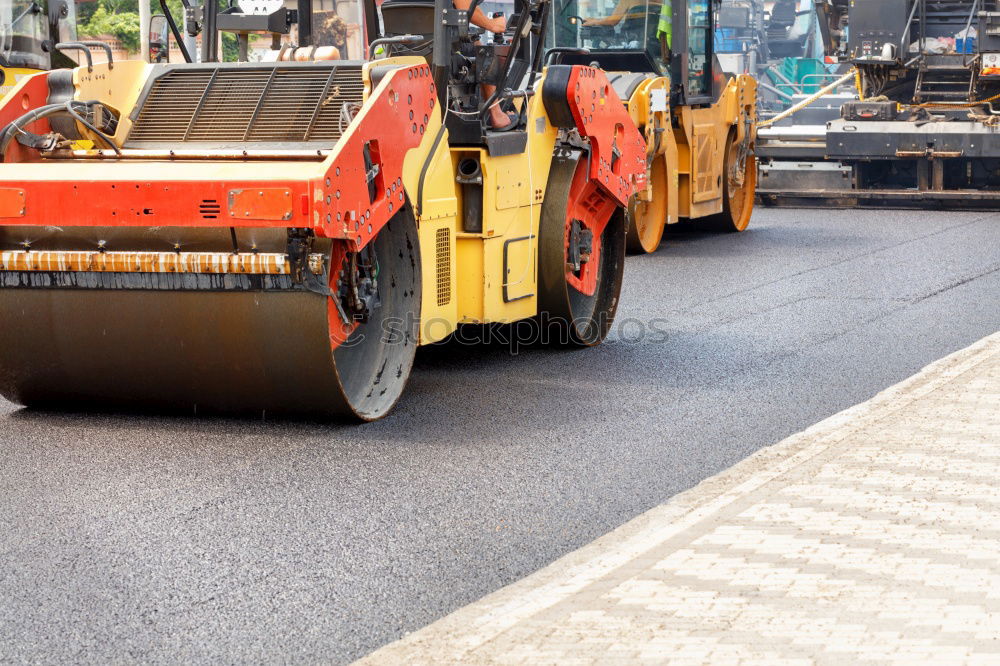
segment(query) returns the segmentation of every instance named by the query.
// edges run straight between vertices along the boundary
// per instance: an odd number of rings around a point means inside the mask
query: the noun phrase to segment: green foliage
[[[225,62],[236,62],[239,58],[239,53],[238,38],[233,33],[221,33],[222,59]]]
[[[95,2],[77,3],[76,9],[78,26],[81,26],[89,22],[91,18],[99,6],[99,3]]]
[[[88,21],[79,25],[78,32],[85,37],[96,38],[102,35],[111,35],[120,39],[125,49],[133,52],[138,51],[140,44],[140,33],[139,17],[137,12],[125,11],[111,12],[104,4],[110,0],[100,0],[100,4]]]
[[[85,3],[78,5],[78,31],[83,37],[96,38],[102,35],[111,35],[120,39],[127,50],[134,52],[139,50],[141,34],[148,27],[139,25],[138,0],[101,0],[95,3]],[[183,6],[180,0],[167,0],[167,5],[178,26],[183,25]],[[152,15],[163,13],[158,0],[149,0]]]

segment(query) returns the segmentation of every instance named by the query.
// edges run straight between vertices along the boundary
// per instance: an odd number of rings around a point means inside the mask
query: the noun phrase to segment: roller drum
[[[75,274],[98,287],[2,287],[0,295],[0,394],[13,402],[32,407],[183,410],[202,413],[287,414],[371,420],[384,416],[398,400],[411,370],[417,339],[420,285],[419,251],[413,218],[400,213],[372,240],[379,265],[379,305],[336,349],[330,335],[340,316],[331,298],[293,283],[290,277],[218,276],[197,276],[202,287],[170,288],[181,276]],[[216,250],[232,242],[228,228],[217,230],[119,230],[104,240],[110,248],[136,250],[171,246],[173,234],[183,233],[183,249]],[[32,249],[91,249],[108,230],[76,230],[72,235],[36,231]],[[273,250],[285,233],[263,232],[253,242],[259,251]],[[5,228],[1,237],[5,249],[28,230]],[[239,244],[251,244],[250,232],[240,231]],[[5,273],[7,283],[18,276]],[[46,276],[30,276],[43,283]]]

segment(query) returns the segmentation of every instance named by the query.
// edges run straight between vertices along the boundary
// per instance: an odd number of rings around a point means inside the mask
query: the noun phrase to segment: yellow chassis
[[[725,153],[728,140],[744,143],[750,133],[747,145],[752,155],[755,139],[757,83],[751,76],[743,75],[729,80],[717,102],[706,107],[680,107],[672,110],[656,103],[655,96],[669,94],[670,80],[664,77],[651,78],[638,87],[628,102],[629,112],[637,126],[644,130],[647,142],[650,169],[649,186],[638,195],[640,201],[650,202],[662,198],[666,198],[666,216],[663,224],[674,224],[682,220],[705,217],[723,212],[723,193]],[[654,172],[660,162],[666,178],[656,178]]]
[[[0,67],[0,101],[2,101],[24,77],[37,73],[37,70],[18,68],[8,68]]]

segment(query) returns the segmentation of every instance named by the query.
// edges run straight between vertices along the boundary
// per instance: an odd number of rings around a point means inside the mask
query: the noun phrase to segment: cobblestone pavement
[[[642,661],[673,664],[1000,663],[1000,332],[934,364],[912,378],[773,447],[767,449],[542,570],[368,656],[365,663],[605,663]]]

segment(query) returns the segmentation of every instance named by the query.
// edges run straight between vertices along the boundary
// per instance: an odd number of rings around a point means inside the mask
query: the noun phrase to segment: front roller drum
[[[616,313],[623,279],[625,252],[625,231],[624,214],[615,201],[588,178],[588,161],[580,151],[566,151],[556,155],[553,161],[541,215],[539,249],[539,316],[543,328],[552,332],[551,342],[574,346],[593,346],[602,342],[608,335]]]
[[[243,276],[221,278],[211,289],[163,289],[165,282],[183,277],[146,274],[111,276],[91,273],[57,276],[68,288],[8,285],[0,290],[0,395],[28,407],[71,409],[129,409],[275,415],[282,414],[368,421],[382,417],[394,406],[405,386],[415,357],[421,291],[419,246],[413,217],[404,210],[387,224],[354,263],[336,242],[330,251],[330,296],[289,284],[264,288],[232,288]],[[342,300],[351,270],[359,272],[363,302],[368,308],[360,321],[333,300]]]
[[[650,171],[649,191],[653,194],[648,201],[633,199],[628,218],[629,222],[627,234],[627,252],[634,255],[649,254],[657,251],[662,241],[667,221],[668,202],[667,198],[669,190],[668,186],[666,157],[657,156]]]
[[[752,151],[744,157],[741,168],[740,160],[741,154],[741,145],[736,139],[735,133],[731,133],[727,141],[724,166],[723,209],[721,213],[705,218],[705,222],[712,228],[721,232],[737,233],[745,231],[748,227],[752,216],[756,194],[757,178],[757,167],[756,158]]]

